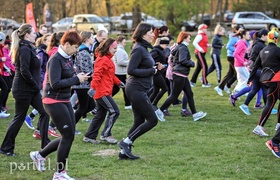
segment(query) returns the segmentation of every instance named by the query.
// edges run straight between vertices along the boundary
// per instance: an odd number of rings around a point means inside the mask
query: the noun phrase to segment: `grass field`
[[[169,111],[174,116],[166,117],[166,122],[159,122],[156,127],[135,141],[133,151],[134,154],[139,155],[141,159],[133,161],[118,160],[117,156],[119,149],[116,145],[109,145],[105,143],[97,145],[87,144],[82,142],[82,138],[90,123],[80,121],[77,125],[77,129],[82,132],[82,135],[76,135],[70,154],[68,163],[69,175],[77,179],[86,180],[96,180],[127,179],[142,180],[146,179],[153,180],[170,180],[176,179],[181,180],[196,179],[200,180],[205,179],[278,179],[279,168],[277,164],[279,160],[272,155],[265,145],[265,143],[270,137],[262,138],[253,134],[252,131],[257,124],[261,111],[253,109],[255,98],[250,104],[251,116],[247,116],[237,107],[232,107],[226,94],[221,98],[213,89],[216,83],[215,72],[209,75],[209,81],[214,86],[210,88],[201,88],[200,83],[193,89],[197,111],[201,110],[208,113],[205,118],[197,122],[193,122],[191,117],[184,118],[180,116],[181,106],[170,107]],[[15,152],[18,156],[12,157],[0,156],[0,179],[6,180],[15,179],[52,179],[55,166],[56,152],[47,157],[47,171],[43,173],[34,170],[32,162],[28,155],[30,151],[38,150],[40,146],[40,141],[34,139],[32,136],[33,131],[23,125],[17,137]],[[121,91],[114,97],[119,106],[121,113],[112,131],[115,138],[120,139],[126,137],[127,133],[133,122],[133,113],[129,110],[124,110],[124,102]],[[0,119],[0,139],[2,141],[9,123],[13,117],[14,111],[14,102],[10,97],[8,105],[10,109],[11,117],[6,119]],[[267,133],[271,136],[275,134],[276,115],[271,115],[265,127]],[[227,70],[226,51],[227,50],[223,49],[222,61],[223,67],[223,76]],[[240,106],[245,99],[243,96],[236,104]],[[210,66],[211,62],[208,54],[208,63]],[[162,101],[158,104],[161,105]]]

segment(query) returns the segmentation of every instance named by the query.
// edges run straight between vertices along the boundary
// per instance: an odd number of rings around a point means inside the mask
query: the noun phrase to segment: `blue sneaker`
[[[25,125],[26,123],[27,127],[33,130],[35,129],[32,123],[32,119],[33,120],[29,115],[27,117],[26,115],[25,121]]]
[[[271,112],[272,115],[273,113],[273,115],[278,113],[278,110],[274,108],[273,108]]]
[[[247,106],[243,104],[238,107],[247,115],[251,115],[249,110],[248,106]]]

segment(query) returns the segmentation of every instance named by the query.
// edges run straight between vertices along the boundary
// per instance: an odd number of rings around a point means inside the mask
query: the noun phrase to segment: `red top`
[[[94,64],[94,72],[92,77],[91,86],[92,89],[96,90],[96,92],[94,96],[94,99],[98,99],[104,96],[112,96],[112,92],[114,84],[118,85],[122,82],[115,76],[115,66],[111,58],[114,56],[110,54],[111,55],[107,55],[100,57],[99,55],[97,58]]]
[[[198,45],[203,49],[205,53],[207,53],[207,49],[208,39],[207,35],[205,33],[201,32],[202,33],[199,33],[202,37],[201,41],[199,41]],[[195,53],[198,53],[199,52],[196,48],[195,51]]]

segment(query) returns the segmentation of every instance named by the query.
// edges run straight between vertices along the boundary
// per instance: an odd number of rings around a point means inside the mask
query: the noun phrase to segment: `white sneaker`
[[[155,112],[156,115],[158,119],[159,120],[163,122],[165,121],[163,112],[159,109],[158,108]]]
[[[132,106],[130,104],[129,106],[125,106],[125,110],[131,110],[132,108]]]
[[[191,87],[195,87],[196,85],[196,84],[190,81],[190,85]]]
[[[38,151],[34,151],[30,152],[30,155],[31,159],[35,162],[35,166],[38,171],[43,172],[46,170],[45,165],[45,163],[46,159],[41,156]]]
[[[193,115],[193,119],[195,122],[203,118],[208,114],[206,113],[201,111],[199,112],[198,112],[194,114]]]
[[[228,94],[232,93],[230,92],[230,88],[229,88],[226,86],[224,86],[224,91]]]
[[[259,125],[258,126],[257,125],[253,131],[254,134],[261,136],[268,136],[267,132],[266,134],[263,127]]]
[[[1,112],[0,113],[0,118],[6,118],[10,116],[10,114],[3,111]]]
[[[67,174],[65,170],[59,173],[57,172],[55,172],[53,176],[53,180],[74,180],[76,179],[72,178],[68,175]]]
[[[217,86],[213,89],[221,96],[223,96],[222,89],[221,89]]]
[[[275,129],[276,132],[279,128],[280,126],[280,123],[277,123]]]

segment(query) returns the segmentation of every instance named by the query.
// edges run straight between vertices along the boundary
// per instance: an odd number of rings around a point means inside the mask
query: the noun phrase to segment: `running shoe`
[[[217,86],[213,89],[219,94],[217,95],[223,96],[222,89],[221,89]]]
[[[32,129],[33,131],[35,129],[32,123],[32,119],[33,120],[29,115],[27,117],[26,115],[25,121],[24,121],[28,128]]]
[[[280,144],[275,143],[271,140],[270,140],[266,142],[266,145],[271,151],[275,157],[280,158],[279,145]]]
[[[262,126],[258,125],[257,125],[253,131],[253,133],[262,137],[267,136],[269,135],[265,132],[265,130]]]
[[[31,159],[35,162],[35,166],[38,171],[43,172],[46,170],[45,165],[45,163],[46,159],[41,156],[38,151],[34,151],[30,152],[30,155]]]
[[[250,114],[251,116],[249,109],[249,107],[243,104],[238,107],[245,113],[245,114],[249,116]]]

